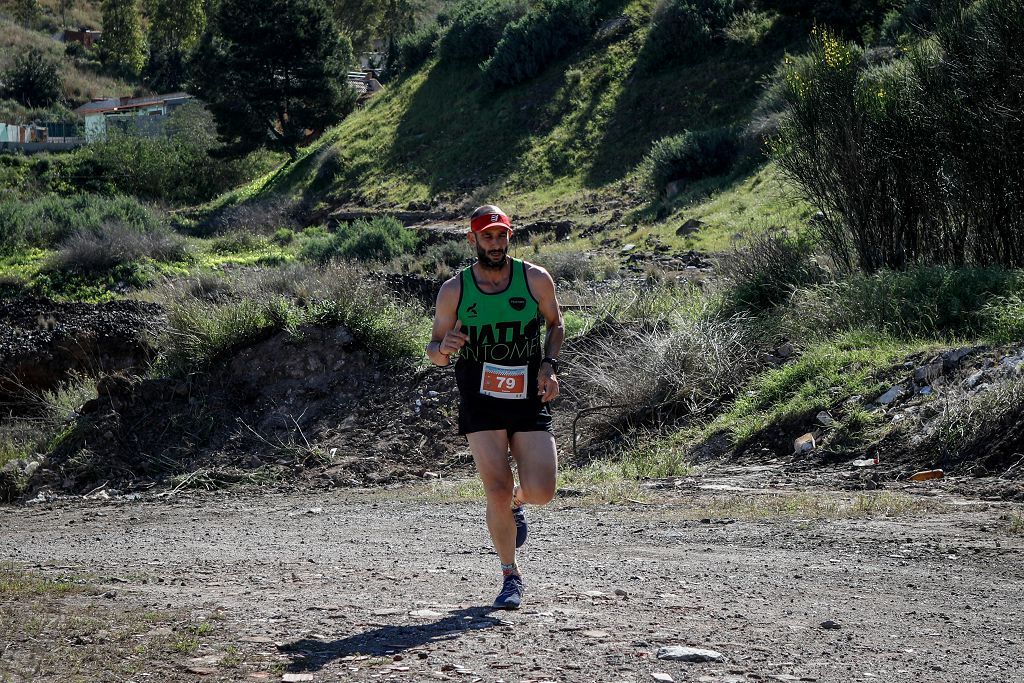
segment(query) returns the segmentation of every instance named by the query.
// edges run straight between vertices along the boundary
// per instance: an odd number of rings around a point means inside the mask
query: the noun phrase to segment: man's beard
[[[493,260],[487,251],[481,247],[477,246],[478,261],[483,269],[500,270],[506,265],[508,249],[501,250],[501,257],[497,261]]]

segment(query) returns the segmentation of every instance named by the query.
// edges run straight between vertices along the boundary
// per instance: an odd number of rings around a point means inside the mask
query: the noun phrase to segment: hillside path
[[[0,558],[45,574],[88,574],[121,603],[143,610],[181,609],[197,617],[218,614],[217,629],[202,637],[199,649],[159,677],[129,680],[282,680],[282,672],[312,674],[312,681],[608,681],[649,682],[660,672],[677,681],[987,681],[1003,683],[1024,681],[1024,538],[999,527],[998,511],[979,501],[952,506],[952,511],[876,519],[699,519],[701,502],[694,497],[650,505],[589,505],[566,499],[531,513],[531,537],[521,556],[529,588],[523,610],[493,613],[486,608],[498,590],[497,559],[490,551],[480,502],[448,502],[402,493],[333,491],[323,493],[197,494],[162,500],[58,503],[0,510]],[[659,647],[687,645],[720,651],[724,663],[686,663],[656,659]],[[231,668],[213,667],[202,677],[190,671],[188,662],[215,662],[228,645],[244,662]],[[17,663],[18,641],[5,654]]]

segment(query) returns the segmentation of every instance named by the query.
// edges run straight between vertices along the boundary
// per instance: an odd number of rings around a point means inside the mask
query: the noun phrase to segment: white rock
[[[666,646],[659,649],[656,655],[658,659],[675,661],[692,662],[725,662],[725,656],[714,650],[681,646]]]
[[[652,672],[651,675],[652,679],[666,683],[674,683],[674,680],[669,674],[661,672]]]

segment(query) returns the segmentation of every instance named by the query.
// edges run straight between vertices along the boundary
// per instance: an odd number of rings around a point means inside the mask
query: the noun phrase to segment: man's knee
[[[507,480],[504,478],[499,479],[483,480],[483,487],[487,499],[498,502],[507,500],[511,502],[513,494],[513,481],[510,476]]]
[[[543,505],[551,501],[554,497],[556,489],[555,482],[548,484],[525,484],[521,486],[519,493],[519,497],[522,502],[534,505]]]

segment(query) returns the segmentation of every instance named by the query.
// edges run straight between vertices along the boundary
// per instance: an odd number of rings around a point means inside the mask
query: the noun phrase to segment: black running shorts
[[[552,431],[552,418],[550,404],[542,402],[539,397],[520,401],[510,401],[479,396],[474,396],[472,401],[460,400],[458,425],[460,435],[483,431],[506,430],[509,437],[517,432]]]

